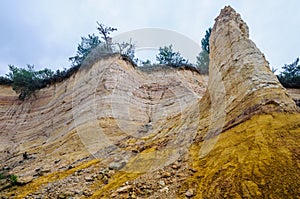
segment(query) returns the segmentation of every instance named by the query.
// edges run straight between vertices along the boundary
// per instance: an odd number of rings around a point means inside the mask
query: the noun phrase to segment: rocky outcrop
[[[17,96],[10,87],[4,86],[0,87],[0,110],[1,114],[0,131],[0,172],[19,175],[23,186],[3,188],[0,196],[11,198],[115,198],[135,198],[139,197],[160,198],[292,198],[299,195],[300,179],[299,167],[300,147],[299,143],[300,115],[295,104],[270,70],[267,62],[264,56],[249,38],[248,27],[231,7],[225,7],[217,18],[210,39],[210,72],[208,84],[206,78],[193,71],[182,68],[176,69],[164,67],[137,69],[118,55],[108,56],[89,66],[84,67],[71,77],[63,82],[53,85],[38,92],[36,98],[23,102],[17,101]]]
[[[277,111],[292,112],[296,110],[296,106],[271,70],[269,65],[264,55],[249,38],[249,30],[247,25],[241,18],[232,8],[228,6],[223,9],[220,14],[215,20],[215,24],[212,31],[210,39],[210,62],[208,90],[210,94],[210,100],[218,105],[216,109],[225,111],[226,118],[225,123],[226,128],[233,126],[246,119],[248,119],[254,114],[261,113],[265,113]]]
[[[300,178],[299,165],[299,151],[300,115],[295,103],[280,84],[272,72],[264,56],[249,38],[248,28],[239,15],[229,6],[223,9],[217,18],[210,37],[210,63],[208,89],[201,101],[205,108],[201,112],[200,121],[205,124],[199,132],[197,141],[192,146],[190,152],[191,158],[190,162],[196,172],[186,182],[191,184],[190,186],[196,190],[198,198],[292,198],[299,194],[299,182]]]

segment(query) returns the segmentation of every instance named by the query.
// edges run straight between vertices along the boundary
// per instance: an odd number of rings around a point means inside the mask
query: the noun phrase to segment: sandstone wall
[[[220,14],[215,20],[215,24],[212,30],[210,41],[210,58],[208,92],[211,102],[217,105],[215,109],[219,112],[220,110],[224,111],[225,121],[225,127],[233,126],[246,119],[248,119],[255,113],[264,113],[277,111],[292,112],[297,109],[293,101],[279,82],[275,75],[271,72],[269,64],[264,55],[257,47],[253,41],[249,39],[249,32],[247,24],[241,18],[239,14],[234,11],[231,7],[225,7]],[[222,116],[222,113],[218,113],[216,117]]]
[[[198,99],[201,98],[206,88],[207,79],[194,71],[186,70],[175,70],[167,67],[151,72],[144,72],[134,68],[131,64],[123,60],[117,55],[103,59],[91,66],[84,68],[68,79],[37,92],[36,96],[23,102],[19,101],[11,87],[1,86],[0,93],[0,113],[1,117],[0,128],[0,152],[1,160],[0,165],[13,167],[15,173],[21,170],[34,173],[35,168],[46,167],[55,170],[63,166],[68,165],[77,160],[91,155],[100,158],[106,158],[113,153],[125,162],[132,156],[131,152],[125,151],[117,145],[131,138],[140,141],[140,149],[153,141],[142,141],[147,137],[153,137],[157,138],[166,134],[157,136],[157,132],[162,131],[171,119],[179,116],[179,122],[183,123],[185,115],[181,115],[191,104],[196,104]],[[26,164],[14,164],[22,159],[22,155],[26,152],[37,158]],[[62,159],[59,164],[54,164],[56,159]],[[109,158],[108,163],[114,160]]]

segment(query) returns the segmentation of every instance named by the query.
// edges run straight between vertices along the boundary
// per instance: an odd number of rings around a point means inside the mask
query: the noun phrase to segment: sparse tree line
[[[3,77],[0,77],[0,84],[5,85],[12,85],[12,87],[19,95],[19,100],[24,100],[35,94],[35,91],[57,82],[60,82],[69,77],[84,66],[92,64],[100,58],[106,55],[117,53],[121,54],[125,58],[140,66],[167,65],[173,67],[179,67],[183,65],[197,69],[203,74],[207,74],[208,68],[208,53],[206,49],[209,49],[209,37],[211,28],[208,33],[207,31],[205,37],[202,41],[202,49],[206,51],[205,58],[202,58],[201,52],[198,57],[197,65],[191,64],[187,59],[183,58],[179,52],[174,52],[172,45],[160,47],[156,59],[157,63],[152,64],[150,60],[145,61],[141,61],[135,58],[135,47],[132,41],[120,43],[113,43],[110,34],[115,31],[117,31],[117,28],[109,27],[97,22],[99,35],[91,34],[85,37],[81,37],[81,41],[78,45],[76,55],[68,59],[72,63],[70,68],[61,70],[53,71],[47,68],[35,72],[33,65],[29,65],[25,68],[19,68],[13,65],[9,65],[10,72]]]
[[[96,61],[99,57],[115,53],[119,53],[123,56],[125,56],[129,59],[134,59],[134,46],[131,42],[127,43],[126,42],[113,44],[112,42],[112,38],[109,36],[112,32],[117,30],[116,28],[108,27],[104,25],[97,22],[98,26],[97,28],[101,36],[102,37],[97,36],[94,34],[90,34],[86,37],[81,37],[81,41],[78,45],[77,52],[75,56],[69,58],[69,61],[72,63],[70,68],[61,70],[53,71],[47,68],[35,72],[33,65],[29,65],[25,68],[19,68],[13,65],[9,65],[9,69],[10,71],[5,77],[1,76],[0,79],[0,84],[5,85],[12,85],[13,90],[15,90],[19,95],[19,100],[24,100],[30,97],[35,94],[35,91],[45,87],[51,84],[62,81],[69,77],[77,71],[84,65],[88,65],[88,62]]]
[[[76,55],[68,59],[72,63],[70,68],[61,70],[53,71],[46,68],[35,72],[33,65],[27,65],[27,68],[18,68],[13,65],[9,65],[10,72],[4,77],[0,77],[0,84],[5,85],[12,85],[12,87],[19,95],[19,100],[24,100],[35,94],[35,91],[57,82],[61,82],[72,75],[82,67],[92,64],[104,56],[117,53],[129,60],[136,65],[141,66],[146,66],[165,65],[177,68],[183,66],[194,69],[201,74],[208,75],[209,57],[210,50],[209,45],[209,40],[211,32],[211,28],[208,29],[204,37],[201,41],[201,51],[198,55],[196,64],[191,63],[178,52],[174,52],[172,45],[160,47],[156,59],[157,63],[152,64],[150,60],[142,61],[135,57],[135,47],[130,40],[129,42],[117,43],[113,43],[110,34],[115,31],[117,31],[117,28],[109,27],[97,22],[98,26],[99,36],[94,34],[90,34],[86,37],[81,37],[81,41],[78,45]],[[295,60],[297,61],[283,67],[284,71],[279,74],[278,77],[279,81],[286,87],[300,88],[300,66],[298,65],[299,59]]]

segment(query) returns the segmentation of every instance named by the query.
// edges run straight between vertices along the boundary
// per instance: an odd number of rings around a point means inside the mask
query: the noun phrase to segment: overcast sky
[[[0,0],[0,76],[8,72],[8,64],[13,64],[19,67],[24,67],[28,64],[34,64],[37,70],[46,67],[54,69],[69,67],[68,57],[75,56],[77,45],[80,41],[80,37],[92,33],[97,33],[96,26],[96,21],[118,28],[118,32],[111,36],[129,31],[144,28],[159,28],[177,32],[189,38],[199,45],[207,28],[212,26],[221,9],[226,5],[231,5],[242,17],[249,27],[250,31],[250,37],[265,55],[271,66],[277,68],[286,63],[290,63],[300,56],[300,1],[296,0],[223,0],[116,0]]]

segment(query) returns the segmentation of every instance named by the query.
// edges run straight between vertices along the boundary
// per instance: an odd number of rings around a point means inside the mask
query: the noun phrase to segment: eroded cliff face
[[[100,60],[91,66],[85,67],[64,82],[53,85],[38,92],[36,96],[24,102],[20,102],[11,87],[1,87],[1,121],[0,125],[1,149],[1,168],[9,167],[9,172],[20,176],[20,180],[36,178],[50,173],[61,172],[89,160],[98,159],[104,166],[98,166],[98,170],[109,167],[113,170],[123,170],[127,172],[142,173],[159,169],[171,163],[180,157],[180,153],[189,149],[185,144],[190,144],[195,135],[198,124],[195,116],[195,121],[191,125],[191,120],[185,110],[193,106],[197,109],[197,105],[206,88],[207,77],[203,76],[192,70],[161,67],[139,70],[133,67],[130,63],[125,61],[118,54]],[[32,185],[21,187],[17,192],[19,197],[23,197],[40,189],[41,184],[36,187]],[[147,155],[148,163],[139,161],[142,156],[138,153],[151,149]],[[90,189],[88,187],[78,184],[78,190]],[[159,154],[152,148],[165,147]],[[30,155],[27,160],[22,157],[25,152]],[[58,193],[52,190],[52,198]],[[70,188],[74,189],[74,184],[70,182]],[[58,191],[64,193],[65,189]],[[172,142],[168,143],[171,138]]]
[[[211,51],[210,55],[211,63],[210,67],[209,90],[212,94],[210,96],[212,101],[225,100],[226,125],[232,126],[240,122],[246,117],[248,118],[257,113],[265,113],[277,111],[285,111],[283,112],[295,111],[295,104],[281,85],[275,75],[271,72],[270,67],[263,54],[249,38],[249,33],[248,26],[234,10],[229,7],[225,7],[220,14],[215,20],[216,22],[213,28],[210,39]],[[212,93],[219,90],[218,94]]]
[[[248,27],[231,7],[225,7],[217,18],[210,39],[210,71],[209,80],[194,71],[183,69],[161,68],[138,70],[117,55],[104,58],[91,66],[83,68],[69,79],[39,91],[36,98],[23,102],[17,101],[17,95],[8,87],[0,87],[0,110],[1,114],[0,131],[0,153],[1,157],[0,168],[4,172],[20,175],[19,185],[11,187],[7,186],[7,182],[2,180],[0,196],[12,198],[68,198],[135,198],[139,197],[156,198],[245,198],[292,198],[299,195],[300,179],[299,167],[300,147],[299,141],[300,127],[300,115],[295,104],[270,70],[267,62],[264,56],[249,38]],[[29,157],[22,157],[26,151]]]
[[[264,56],[249,38],[248,28],[239,15],[229,6],[223,9],[217,18],[210,37],[210,64],[208,89],[201,101],[203,104],[208,104],[201,113],[205,113],[209,108],[214,111],[203,115],[208,115],[214,121],[213,125],[199,132],[197,140],[190,149],[191,164],[196,172],[187,181],[197,194],[197,198],[293,198],[299,194],[299,182],[300,178],[299,165],[299,157],[300,115],[295,103],[280,84],[272,72]],[[199,120],[207,123],[206,116]]]

